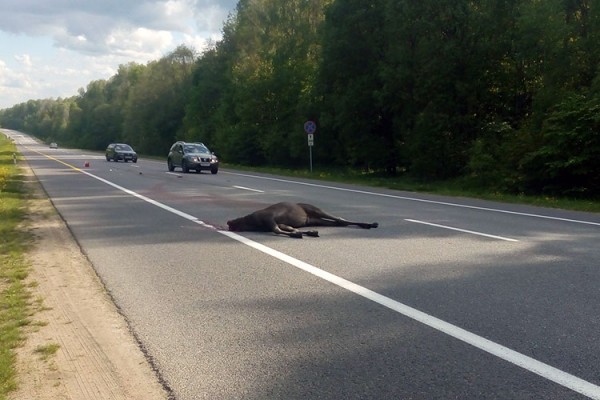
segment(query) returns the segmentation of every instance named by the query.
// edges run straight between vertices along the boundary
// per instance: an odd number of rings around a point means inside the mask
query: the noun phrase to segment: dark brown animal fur
[[[281,234],[296,238],[302,238],[303,235],[318,237],[318,231],[300,231],[296,228],[312,226],[346,226],[355,225],[365,229],[378,228],[378,223],[373,223],[353,222],[328,214],[314,205],[302,203],[281,202],[250,214],[227,222],[230,231],[271,231],[277,234]]]

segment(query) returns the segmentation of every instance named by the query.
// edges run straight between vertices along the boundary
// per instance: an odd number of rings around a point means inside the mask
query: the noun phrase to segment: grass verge
[[[4,135],[0,135],[0,400],[4,400],[10,392],[16,389],[15,350],[24,339],[24,327],[30,324],[31,307],[31,295],[24,281],[28,274],[29,266],[26,262],[24,255],[31,242],[21,227],[24,220],[24,197],[22,179],[17,166],[14,162],[13,156],[16,152],[15,146]]]

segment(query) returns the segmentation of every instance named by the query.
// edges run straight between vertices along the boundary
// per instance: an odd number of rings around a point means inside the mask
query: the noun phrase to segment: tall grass
[[[15,146],[4,135],[0,135],[0,400],[6,399],[9,392],[16,390],[15,350],[24,339],[24,327],[30,324],[29,313],[31,295],[24,281],[28,274],[29,267],[25,261],[24,254],[30,243],[24,231],[20,226],[24,219],[24,197],[22,181],[18,167],[14,164],[13,156],[16,152]]]

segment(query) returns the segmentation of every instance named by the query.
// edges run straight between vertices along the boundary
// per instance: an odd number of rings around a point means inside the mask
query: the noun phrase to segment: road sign
[[[304,123],[304,130],[307,134],[309,150],[310,162],[310,168],[311,174],[313,169],[312,162],[312,148],[314,144],[314,134],[316,131],[316,123],[313,121],[309,120]]]
[[[309,121],[306,121],[304,125],[304,129],[307,134],[314,134],[316,131],[316,123],[313,121]]]

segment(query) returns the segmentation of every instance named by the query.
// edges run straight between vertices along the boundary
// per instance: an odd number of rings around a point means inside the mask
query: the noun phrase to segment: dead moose
[[[301,231],[296,228],[314,226],[349,226],[354,225],[365,229],[378,228],[378,223],[353,222],[328,214],[314,205],[302,203],[280,202],[242,217],[227,222],[230,231],[269,231],[279,234],[286,235],[293,238],[302,238],[304,235],[318,237],[318,231]]]

